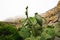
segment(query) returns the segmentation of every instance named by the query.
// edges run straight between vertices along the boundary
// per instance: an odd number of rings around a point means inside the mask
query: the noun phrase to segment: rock
[[[54,40],[60,40],[60,38],[56,37],[55,38]]]
[[[58,22],[60,21],[60,0],[59,0],[58,4],[56,4],[58,5],[53,8],[49,10],[41,15],[43,17],[47,20],[47,23],[51,23]]]

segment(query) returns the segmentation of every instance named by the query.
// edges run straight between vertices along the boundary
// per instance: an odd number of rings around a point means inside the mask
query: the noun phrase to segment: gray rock
[[[55,38],[54,40],[60,40],[60,38],[56,37]]]

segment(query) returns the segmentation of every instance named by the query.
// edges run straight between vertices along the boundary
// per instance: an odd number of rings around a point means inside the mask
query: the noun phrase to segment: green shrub
[[[54,28],[56,36],[60,38],[60,23],[58,22],[54,24],[55,27]]]
[[[20,37],[17,30],[13,25],[5,24],[0,24],[0,40],[18,40],[23,38],[21,37]]]
[[[26,38],[30,37],[30,31],[26,28],[22,27],[20,31],[19,30],[19,35],[25,39]]]

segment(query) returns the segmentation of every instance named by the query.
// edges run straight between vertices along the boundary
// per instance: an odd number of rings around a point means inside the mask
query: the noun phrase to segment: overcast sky
[[[25,17],[25,13],[26,9],[25,11],[26,6],[30,7],[28,9],[29,16],[34,16],[34,13],[37,12],[40,14],[43,13],[48,10],[56,6],[58,1],[59,0],[0,0],[0,20],[6,20],[4,19],[17,16],[24,17]]]

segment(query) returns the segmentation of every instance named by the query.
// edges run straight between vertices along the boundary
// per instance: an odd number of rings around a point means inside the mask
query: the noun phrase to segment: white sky
[[[29,12],[28,10],[29,13],[29,16],[34,16],[35,11],[36,12],[40,13],[39,14],[44,12],[52,8],[57,5],[58,1],[59,0],[0,0],[0,20],[5,20],[6,18],[18,16],[23,17],[25,17],[25,12],[26,10],[25,9],[28,4],[29,10],[28,8]]]

